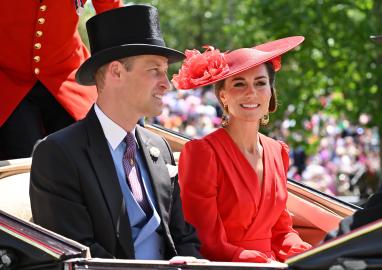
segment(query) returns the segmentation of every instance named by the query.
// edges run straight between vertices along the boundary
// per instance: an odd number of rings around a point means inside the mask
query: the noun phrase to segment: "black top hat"
[[[382,43],[382,35],[375,35],[377,36],[374,35],[369,37],[374,41],[378,43]]]
[[[160,55],[168,58],[169,63],[179,62],[185,58],[184,54],[176,50],[166,47],[160,30],[158,10],[155,7],[147,5],[130,5],[124,7],[113,9],[97,15],[91,18],[87,21],[86,25],[91,51],[91,57],[81,65],[76,74],[76,80],[79,84],[86,85],[95,85],[94,75],[97,69],[103,65],[115,60],[130,56],[142,55],[147,54]]]

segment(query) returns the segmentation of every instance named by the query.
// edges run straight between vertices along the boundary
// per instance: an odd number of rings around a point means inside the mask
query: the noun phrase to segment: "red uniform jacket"
[[[0,126],[4,123],[16,107],[38,80],[45,85],[62,106],[77,120],[84,117],[95,100],[97,95],[95,87],[87,87],[76,84],[74,76],[81,63],[89,57],[89,53],[80,38],[77,28],[79,17],[76,12],[75,0],[37,0],[19,1],[0,1],[0,39]],[[122,6],[121,0],[92,0],[97,13],[103,12],[112,8]]]
[[[263,185],[259,186],[256,173],[245,157],[224,129],[220,129],[199,140],[194,140],[186,144],[182,151],[179,162],[179,180],[185,219],[195,227],[202,245],[201,249],[202,255],[211,260],[220,261],[242,261],[239,257],[240,252],[245,249],[261,251],[271,259],[283,261],[288,257],[308,249],[310,245],[302,241],[292,226],[292,220],[286,208],[287,197],[286,174],[288,167],[288,159],[287,146],[261,134],[260,141],[263,147],[263,162],[264,168]]]

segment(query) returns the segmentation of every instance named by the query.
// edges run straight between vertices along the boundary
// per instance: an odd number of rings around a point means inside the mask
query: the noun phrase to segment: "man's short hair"
[[[104,88],[105,82],[105,76],[106,70],[108,66],[111,63],[106,63],[108,64],[103,65],[99,68],[97,70],[94,76],[95,78],[95,80],[98,91]],[[118,61],[122,64],[126,71],[132,70],[131,69],[134,61],[134,57],[127,57],[117,60]]]

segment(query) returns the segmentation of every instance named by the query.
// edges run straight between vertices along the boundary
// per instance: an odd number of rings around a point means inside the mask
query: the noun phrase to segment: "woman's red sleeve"
[[[202,254],[209,260],[222,261],[233,261],[243,249],[237,246],[228,243],[224,227],[218,211],[217,197],[219,186],[219,174],[217,160],[213,151],[206,141],[200,140],[195,140],[186,144],[181,153],[179,164],[179,180],[181,191],[181,196],[184,213],[186,220],[196,228],[198,236],[202,244],[201,249]]]

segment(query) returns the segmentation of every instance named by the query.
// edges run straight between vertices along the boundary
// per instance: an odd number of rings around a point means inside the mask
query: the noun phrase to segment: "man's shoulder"
[[[60,149],[66,152],[72,152],[73,149],[76,153],[76,149],[81,148],[87,144],[87,134],[86,130],[84,126],[83,120],[79,121],[49,135],[41,140],[35,145],[33,153],[33,157],[35,157],[36,151],[39,152],[44,151],[48,151],[52,153],[55,152],[55,149]]]
[[[46,137],[46,140],[59,142],[63,143],[67,142],[69,143],[73,143],[73,141],[81,140],[81,139],[85,138],[86,132],[85,126],[84,124],[84,120],[81,120],[68,126],[51,134]]]

